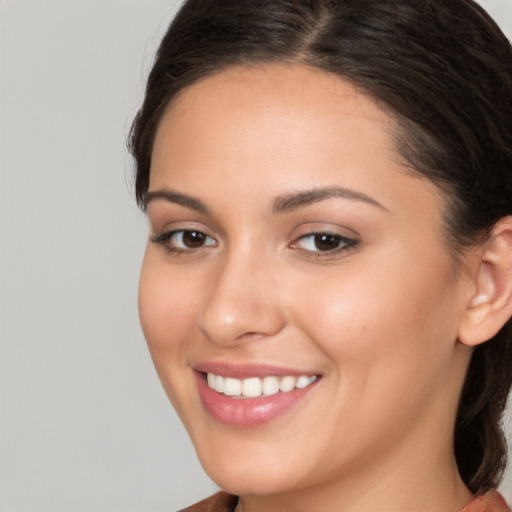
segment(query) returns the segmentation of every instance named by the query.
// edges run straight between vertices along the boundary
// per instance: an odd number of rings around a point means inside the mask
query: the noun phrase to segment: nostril
[[[234,346],[240,343],[259,340],[278,333],[284,327],[284,316],[279,303],[279,294],[270,295],[261,280],[253,275],[251,283],[244,281],[241,276],[246,277],[246,272],[243,273],[244,268],[240,268],[240,262],[231,262],[218,277],[212,290],[206,294],[202,308],[197,319],[198,328],[205,334],[209,341],[220,346]]]

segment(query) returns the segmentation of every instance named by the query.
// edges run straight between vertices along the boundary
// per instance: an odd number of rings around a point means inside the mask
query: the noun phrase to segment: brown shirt
[[[238,501],[238,497],[222,492],[220,492],[210,497],[180,511],[178,512],[234,512],[236,506]]]
[[[215,495],[185,509],[179,512],[234,512],[238,499],[237,497],[223,492],[215,494]],[[499,493],[495,491],[492,491],[477,497],[460,512],[511,512],[511,510]]]

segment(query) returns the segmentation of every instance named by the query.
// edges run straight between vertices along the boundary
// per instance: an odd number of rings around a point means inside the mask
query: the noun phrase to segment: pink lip
[[[253,427],[266,423],[282,415],[299,404],[316,385],[318,380],[305,388],[297,389],[284,393],[280,392],[273,395],[254,398],[237,398],[229,397],[210,388],[206,381],[205,373],[207,372],[230,377],[239,378],[292,375],[302,375],[307,374],[282,368],[261,366],[234,366],[221,363],[198,364],[194,369],[200,397],[207,412],[218,421],[231,426],[244,428]],[[203,370],[206,366],[209,370]]]
[[[193,367],[195,371],[206,373],[212,373],[216,375],[220,375],[227,377],[242,379],[253,377],[258,377],[262,378],[268,376],[290,376],[315,375],[315,373],[311,372],[270,365],[253,364],[233,365],[232,363],[216,362],[207,362],[198,364]]]

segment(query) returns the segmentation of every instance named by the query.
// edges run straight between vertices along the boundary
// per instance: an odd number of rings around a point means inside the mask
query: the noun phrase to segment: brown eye
[[[152,238],[153,242],[162,245],[172,252],[194,251],[209,246],[215,246],[218,244],[214,239],[203,232],[196,230],[177,230],[163,233]]]
[[[203,233],[198,231],[183,231],[182,240],[183,245],[188,248],[198,248],[204,245],[207,236]]]
[[[320,251],[330,251],[334,250],[338,248],[340,244],[340,237],[335,235],[329,234],[318,234],[314,236],[314,244],[316,248]]]
[[[307,252],[319,254],[323,253],[332,254],[354,247],[358,244],[358,241],[338,234],[317,232],[319,233],[312,233],[303,236],[293,243],[292,247],[299,248]]]

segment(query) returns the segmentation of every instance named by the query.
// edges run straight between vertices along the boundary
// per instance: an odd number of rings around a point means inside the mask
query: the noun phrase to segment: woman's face
[[[148,201],[151,232],[141,274],[139,299],[141,322],[161,382],[191,436],[205,470],[224,488],[238,494],[276,493],[324,485],[365,472],[380,475],[405,468],[412,452],[425,463],[450,453],[453,418],[467,362],[467,352],[456,342],[458,327],[467,302],[469,282],[457,267],[443,237],[443,197],[434,185],[407,172],[393,146],[393,122],[374,102],[343,79],[304,66],[267,65],[227,70],[186,89],[173,103],[161,122],[154,145]]]

